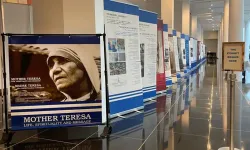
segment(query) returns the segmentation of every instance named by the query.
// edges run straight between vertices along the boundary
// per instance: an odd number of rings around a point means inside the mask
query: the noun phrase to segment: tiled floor
[[[27,131],[20,131],[15,133],[11,142],[5,145],[1,145],[0,149],[21,150],[112,150],[217,150],[221,147],[230,146],[230,104],[227,95],[226,82],[219,76],[215,65],[208,65],[203,66],[192,75],[189,76],[184,82],[177,85],[171,89],[171,94],[159,96],[155,101],[147,102],[143,111],[125,116],[125,118],[117,118],[112,121],[113,131],[109,138],[100,139],[99,137],[103,129],[78,127],[74,128],[50,129]],[[250,150],[250,102],[250,85],[245,85],[237,84],[240,88],[236,88],[234,131],[234,145],[241,150]],[[204,74],[200,70],[204,70]]]

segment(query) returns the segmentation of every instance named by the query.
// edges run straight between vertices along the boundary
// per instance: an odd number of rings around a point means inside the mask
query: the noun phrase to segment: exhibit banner
[[[144,101],[150,98],[154,98],[156,95],[156,66],[157,46],[157,14],[155,13],[143,10],[139,10],[139,18],[140,22],[139,26],[140,30],[140,46],[141,66],[141,71],[143,87],[143,95]]]
[[[166,88],[165,74],[165,70],[164,55],[164,49],[163,32],[163,20],[159,20],[158,18],[157,31],[157,62],[156,60],[157,64],[157,93],[161,92],[165,92]]]
[[[180,72],[180,67],[179,58],[178,47],[177,43],[178,45],[177,40],[178,42],[177,38],[177,34],[176,30],[171,31],[174,33],[172,33],[173,35],[173,48],[175,60],[176,70],[176,72]]]
[[[140,48],[139,37],[140,39],[139,28],[139,10],[138,6],[112,1],[104,1],[104,10],[105,27],[106,37],[107,59],[108,78],[109,84],[109,90],[110,112],[111,117],[115,117],[117,113],[122,114],[128,113],[137,109],[142,109],[143,107],[142,75],[141,70]]]
[[[182,48],[181,50],[182,46],[181,43],[182,45],[181,40],[181,36],[179,36],[181,35],[177,36],[177,41],[178,55],[179,63],[180,71],[183,71],[184,67],[182,55],[183,55],[182,52]]]
[[[169,46],[170,58],[171,72],[172,76],[175,76],[176,74],[176,67],[175,56],[173,42],[173,35],[171,34],[168,35],[169,39]]]
[[[201,47],[200,46],[201,42],[199,41],[197,41],[197,61],[196,61],[198,65],[200,61],[200,55]]]
[[[186,38],[185,34],[181,34],[181,46],[182,60],[184,69],[185,69],[187,64],[186,63],[186,43],[185,36]]]
[[[196,67],[197,63],[197,40],[195,39],[193,39],[193,67]]]
[[[190,39],[188,35],[186,35],[185,38],[185,44],[186,56],[185,54],[186,58],[186,65],[189,70],[190,64],[190,48],[189,50],[190,44]]]
[[[168,25],[166,24],[164,24],[163,29],[164,33],[163,31],[164,41],[164,56],[165,70],[166,86],[171,86],[172,84],[171,70],[170,57],[170,50],[169,46],[168,33]]]
[[[105,75],[101,73],[102,67],[104,60],[101,54],[100,40],[100,36],[62,35],[48,35],[44,36],[38,35],[31,35],[27,36],[17,35],[10,35],[8,38],[8,46],[6,50],[7,78],[8,91],[11,105],[11,129],[16,130],[46,128],[63,127],[76,126],[86,126],[99,125],[105,122],[106,115],[105,82]]]
[[[192,38],[190,38],[190,61],[189,61],[192,69],[194,66],[193,67],[194,61],[194,45],[193,47],[194,43],[194,39]]]

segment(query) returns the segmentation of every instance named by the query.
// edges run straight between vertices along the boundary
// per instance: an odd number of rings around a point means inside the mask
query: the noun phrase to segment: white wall
[[[174,5],[174,29],[180,32],[182,32],[182,1],[177,1],[175,0]]]
[[[161,0],[114,0],[117,1],[126,3],[130,3],[132,4],[137,5],[141,8],[139,9],[142,9],[150,11],[157,13],[159,18],[161,17]]]
[[[218,31],[204,31],[203,38],[206,39],[218,39]]]
[[[216,39],[204,39],[204,44],[205,44],[207,48],[207,53],[208,51],[213,52],[217,52],[218,46],[218,40]]]
[[[40,0],[35,0],[32,2],[33,12],[33,17],[34,33],[39,34],[49,33],[54,34],[62,34],[64,31],[63,10],[63,5],[62,0],[52,0],[48,1]]]
[[[3,3],[4,12],[4,16],[5,32],[8,33],[13,33],[26,34],[31,33],[33,27],[32,27],[30,15],[30,7],[29,5],[25,5],[10,3]]]

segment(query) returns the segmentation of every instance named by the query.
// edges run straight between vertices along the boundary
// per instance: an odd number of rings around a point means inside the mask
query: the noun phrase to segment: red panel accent
[[[159,20],[158,18],[157,30],[158,28],[158,33],[157,37],[158,37],[157,41],[158,43],[156,44],[161,44],[161,47],[159,47],[159,51],[157,55],[159,55],[157,59],[161,58],[160,57],[160,55],[162,55],[162,59],[161,60],[157,60],[157,81],[156,88],[157,86],[157,91],[161,91],[166,90],[165,74],[164,59],[164,48],[163,31],[163,20]],[[161,70],[163,71],[159,72],[158,73],[158,67],[162,67],[159,70]],[[159,33],[160,35],[162,37],[159,37]],[[158,65],[161,63],[163,65]]]

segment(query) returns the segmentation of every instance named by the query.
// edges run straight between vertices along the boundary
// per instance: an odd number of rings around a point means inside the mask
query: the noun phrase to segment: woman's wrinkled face
[[[83,80],[85,73],[83,70],[78,67],[76,63],[71,61],[66,58],[58,56],[53,56],[49,59],[48,63],[49,71],[50,78],[52,79],[56,86],[58,90],[63,92],[67,93],[67,91],[72,90],[71,88],[77,87],[76,85],[81,83]]]

